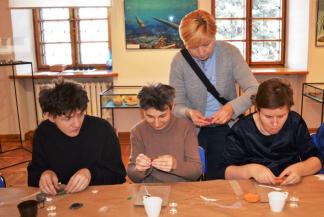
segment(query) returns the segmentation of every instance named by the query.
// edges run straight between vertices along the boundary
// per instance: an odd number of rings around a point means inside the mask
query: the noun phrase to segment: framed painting
[[[182,43],[178,33],[178,27],[183,16],[189,12],[198,9],[197,0],[126,0],[124,1],[125,21],[126,47],[128,49],[163,49],[180,48],[182,47]]]
[[[316,46],[324,46],[324,0],[318,0],[317,9],[317,14],[316,31],[316,43],[315,41]]]

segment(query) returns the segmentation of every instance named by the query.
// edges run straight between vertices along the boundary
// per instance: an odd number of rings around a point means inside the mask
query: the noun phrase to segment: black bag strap
[[[190,54],[187,49],[185,49],[185,48],[181,50],[181,52],[183,56],[196,74],[206,87],[208,92],[212,94],[221,104],[225,105],[228,101],[228,100],[220,96],[219,92],[216,90],[215,86],[211,84],[211,83],[199,66],[195,61]]]

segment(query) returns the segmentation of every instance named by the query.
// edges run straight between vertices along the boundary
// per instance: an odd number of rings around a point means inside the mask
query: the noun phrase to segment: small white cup
[[[159,217],[161,209],[162,203],[162,198],[154,196],[145,196],[144,195],[143,200],[144,207],[148,217]]]
[[[269,193],[268,194],[269,204],[272,211],[273,212],[281,212],[283,210],[286,200],[288,196],[288,192],[283,192],[273,191]]]

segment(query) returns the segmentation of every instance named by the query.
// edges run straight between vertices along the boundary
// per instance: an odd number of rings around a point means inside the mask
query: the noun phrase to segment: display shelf
[[[321,121],[320,125],[323,121],[323,117],[324,101],[324,83],[303,83],[302,91],[301,110],[301,117],[303,114],[303,105],[304,103],[303,98],[306,97],[314,101],[322,104],[321,117]]]
[[[121,103],[123,104],[116,106],[113,101],[109,100],[111,101],[108,101],[105,105],[104,104],[102,108],[108,108],[106,109],[111,108],[139,108],[139,105],[138,104],[134,105],[130,105],[124,102]]]
[[[141,86],[111,86],[111,87],[104,91],[100,94],[100,100],[101,116],[102,118],[103,109],[110,109],[111,111],[111,119],[112,125],[114,128],[115,123],[114,118],[114,110],[117,109],[130,109],[139,108],[139,106],[137,96],[141,88]]]

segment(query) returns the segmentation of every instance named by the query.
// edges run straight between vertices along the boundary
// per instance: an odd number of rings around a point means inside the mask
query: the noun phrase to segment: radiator
[[[79,82],[79,83],[84,89],[87,93],[89,100],[86,111],[86,114],[99,117],[103,116],[102,117],[108,120],[112,117],[109,110],[105,110],[101,111],[100,104],[100,93],[109,88],[112,84],[111,82],[107,81],[92,81],[90,82]],[[46,82],[37,82],[39,81],[35,82],[35,89],[37,104],[37,111],[38,123],[39,123],[46,118],[43,115],[38,101],[39,95],[40,90],[44,88],[52,85],[52,83]],[[100,113],[103,112],[103,114]]]

